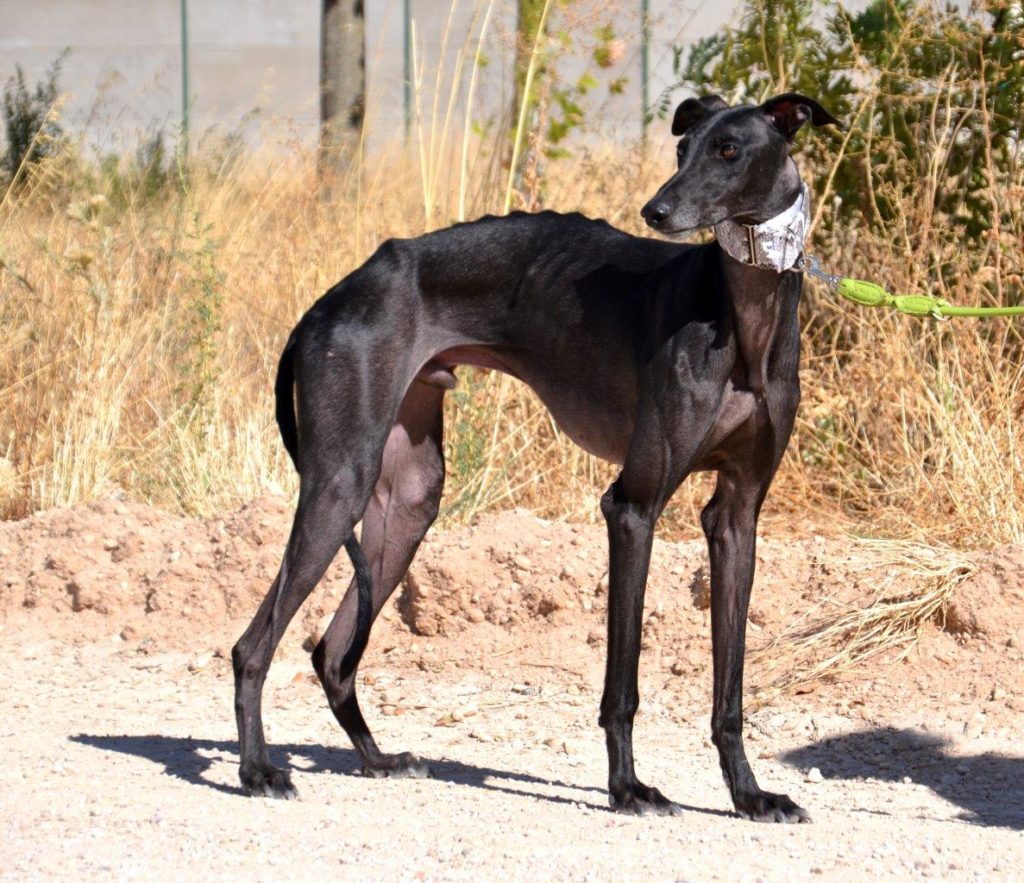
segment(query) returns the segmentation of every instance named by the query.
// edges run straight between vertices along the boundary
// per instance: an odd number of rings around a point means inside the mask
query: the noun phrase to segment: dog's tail
[[[294,356],[293,352],[296,342],[297,327],[291,334],[280,357],[275,384],[276,418],[284,445],[294,465],[298,468],[298,434],[293,392],[294,384]]]
[[[341,661],[339,675],[339,682],[345,682],[354,672],[367,646],[372,623],[372,577],[370,568],[360,545],[353,534],[345,544],[346,551],[354,567],[357,590],[357,614],[355,630],[350,647]]]

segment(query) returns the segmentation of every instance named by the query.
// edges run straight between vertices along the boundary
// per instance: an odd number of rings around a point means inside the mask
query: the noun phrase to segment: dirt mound
[[[250,615],[267,589],[278,566],[292,511],[286,500],[268,495],[240,508],[225,519],[198,520],[172,515],[143,505],[118,501],[107,501],[42,512],[21,521],[0,524],[0,617],[9,620],[28,614],[55,637],[87,639],[122,630],[128,639],[141,632],[173,644],[191,643],[197,633],[218,628],[223,622]]]
[[[119,638],[140,653],[210,647],[223,654],[251,616],[275,575],[290,524],[292,506],[281,497],[266,495],[220,519],[192,520],[129,502],[109,501],[50,511],[0,525],[0,621],[27,633],[34,629],[59,640],[80,643]],[[386,648],[420,647],[416,640],[432,641],[430,667],[437,667],[437,646],[451,646],[447,657],[482,666],[490,650],[513,635],[525,652],[580,672],[600,667],[607,593],[606,534],[601,526],[546,522],[520,510],[482,516],[475,524],[430,532],[399,592],[385,609],[374,639]],[[898,702],[912,696],[938,709],[950,701],[980,704],[990,727],[1002,714],[1024,709],[1021,638],[1024,632],[1024,547],[1005,547],[965,559],[953,590],[928,617],[881,654],[861,660],[824,694],[856,698],[863,684],[889,678],[889,698]],[[759,541],[757,582],[749,615],[749,643],[758,663],[751,666],[751,688],[764,687],[771,664],[755,654],[784,654],[787,645],[769,645],[772,638],[863,605],[888,605],[932,585],[914,571],[848,541],[803,530],[780,538],[774,530]],[[704,543],[655,541],[644,622],[644,671],[687,690],[694,682],[706,690],[710,663],[709,591]],[[349,583],[349,564],[342,554],[304,610],[298,629],[300,639],[320,629]],[[907,669],[891,680],[892,662],[908,652]],[[806,682],[798,688],[809,694],[818,687]],[[422,667],[428,663],[412,654],[406,658]]]

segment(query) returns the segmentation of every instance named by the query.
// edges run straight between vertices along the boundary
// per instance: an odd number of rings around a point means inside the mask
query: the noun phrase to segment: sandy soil
[[[553,524],[516,512],[430,535],[402,591],[378,624],[360,676],[364,710],[385,750],[414,750],[432,763],[433,780],[365,780],[311,673],[306,647],[348,583],[340,562],[283,642],[265,691],[265,720],[277,760],[291,765],[302,801],[244,799],[238,788],[229,650],[270,582],[290,522],[287,502],[267,496],[217,521],[190,520],[118,500],[46,513],[0,527],[0,830],[4,845],[3,878],[136,879],[653,879],[657,880],[1018,879],[1024,866],[1024,548],[1009,547],[974,557],[971,575],[903,662],[884,654],[840,678],[828,678],[749,707],[748,749],[763,786],[787,792],[812,813],[814,826],[759,826],[734,817],[708,738],[710,654],[701,542],[656,543],[649,593],[636,742],[639,774],[690,810],[681,818],[626,818],[606,811],[604,739],[595,722],[603,668],[606,552],[601,526]],[[844,539],[799,526],[763,537],[751,621],[751,645],[763,646],[798,616],[850,602],[887,577]],[[770,653],[749,668],[752,690],[765,686]]]

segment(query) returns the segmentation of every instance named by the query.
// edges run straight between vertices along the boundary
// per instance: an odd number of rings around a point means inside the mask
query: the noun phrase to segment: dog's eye
[[[733,159],[738,155],[739,149],[735,144],[727,143],[722,145],[719,152],[721,157],[727,159]]]
[[[684,156],[687,150],[687,142],[684,138],[678,142],[677,147],[677,156],[680,160]]]

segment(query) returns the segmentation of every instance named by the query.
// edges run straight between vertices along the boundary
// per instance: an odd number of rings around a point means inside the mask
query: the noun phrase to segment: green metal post
[[[189,123],[190,101],[189,72],[188,37],[188,11],[187,0],[180,0],[181,32],[182,97],[182,155],[187,157],[189,148]]]

